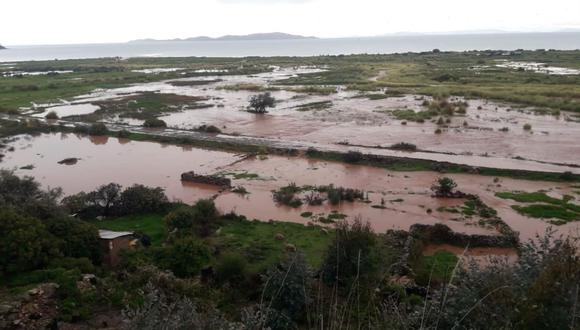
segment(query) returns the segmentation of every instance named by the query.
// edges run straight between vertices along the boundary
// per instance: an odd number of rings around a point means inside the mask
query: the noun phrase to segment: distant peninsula
[[[309,39],[316,39],[316,37],[296,35],[278,32],[274,32],[272,33],[259,33],[243,35],[227,35],[215,38],[205,36],[201,36],[189,38],[181,39],[168,39],[164,40],[154,39],[141,39],[129,41],[129,43],[136,43],[157,42],[180,41],[234,41],[277,40]]]
[[[2,49],[6,49],[6,47],[5,47],[0,44],[0,51]]]

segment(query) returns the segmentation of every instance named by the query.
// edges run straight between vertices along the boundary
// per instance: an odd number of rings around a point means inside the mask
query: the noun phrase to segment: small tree
[[[133,214],[163,211],[169,202],[164,192],[163,188],[157,187],[151,188],[140,184],[136,184],[125,189],[120,196],[120,212],[123,214]]]
[[[376,236],[368,222],[364,223],[358,216],[352,223],[345,221],[338,223],[336,230],[336,236],[326,252],[322,268],[322,278],[325,283],[329,285],[339,284],[337,285],[344,288],[350,288],[353,282],[356,281],[369,283],[375,279],[381,263],[380,247]]]
[[[163,268],[171,270],[175,276],[183,278],[199,276],[201,269],[209,263],[210,257],[210,252],[205,243],[193,237],[187,237],[176,241],[171,245],[159,251],[156,259],[159,266]]]
[[[112,208],[117,205],[120,199],[121,189],[121,185],[114,183],[108,183],[110,184],[100,186],[96,191],[89,193],[89,197],[93,204],[102,209],[102,215],[106,216],[110,215]]]
[[[457,186],[456,182],[452,179],[448,177],[441,177],[443,178],[439,178],[432,186],[431,189],[435,194],[437,196],[448,196],[452,195],[454,190]]]
[[[262,114],[267,112],[266,109],[275,107],[275,98],[271,96],[270,92],[265,92],[267,93],[255,95],[250,98],[249,105],[252,110],[249,111],[251,112]]]

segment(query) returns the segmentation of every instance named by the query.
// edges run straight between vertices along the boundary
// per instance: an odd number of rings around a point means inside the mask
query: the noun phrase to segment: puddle
[[[75,71],[69,70],[57,70],[55,71],[35,71],[31,72],[21,71],[8,71],[0,72],[0,76],[5,77],[29,76],[51,75],[56,75],[63,74],[72,73]]]
[[[34,117],[40,117],[44,118],[47,114],[51,112],[55,112],[59,118],[62,118],[68,116],[84,115],[91,114],[100,109],[100,107],[89,103],[90,104],[74,104],[54,106],[46,108],[44,112],[31,115]]]
[[[143,69],[137,70],[133,70],[131,71],[137,73],[154,74],[165,73],[170,72],[174,72],[184,70],[184,68],[152,68],[148,69]]]
[[[201,198],[209,198],[217,194],[216,203],[221,212],[235,211],[248,217],[266,221],[270,219],[306,223],[314,221],[320,216],[327,216],[334,211],[346,215],[351,219],[357,216],[370,223],[377,232],[383,232],[389,229],[407,229],[415,223],[431,224],[444,223],[456,231],[472,234],[496,234],[495,230],[484,228],[457,218],[457,214],[437,211],[441,207],[461,205],[461,200],[431,198],[429,187],[440,175],[433,172],[394,172],[372,167],[311,160],[298,157],[269,156],[265,159],[251,158],[238,162],[242,156],[231,153],[105,137],[87,137],[60,133],[28,137],[22,136],[8,144],[16,149],[12,152],[6,152],[0,167],[16,170],[16,174],[34,176],[43,186],[62,187],[66,194],[92,190],[103,184],[114,182],[127,186],[137,183],[164,188],[171,199],[192,203]],[[574,188],[564,184],[506,179],[494,183],[494,178],[471,175],[448,175],[454,178],[462,191],[479,195],[486,204],[497,210],[500,217],[515,230],[520,232],[522,239],[532,238],[537,233],[543,233],[549,225],[543,221],[518,215],[511,207],[513,202],[495,197],[495,192],[508,190],[537,191],[542,189],[549,190],[552,195],[573,194]],[[271,192],[291,183],[299,185],[333,185],[364,190],[371,202],[347,202],[334,206],[325,203],[321,206],[304,206],[297,208],[275,205]],[[220,193],[218,187],[180,182],[180,174],[192,170],[201,174],[230,173],[246,173],[258,175],[233,180],[233,185],[245,187],[249,194],[243,195],[230,192]],[[555,227],[560,233],[580,232],[580,222]],[[76,165],[64,166],[57,163],[68,158],[80,158]],[[383,209],[371,207],[381,205],[381,200],[385,201]],[[313,216],[303,217],[303,212],[312,212]],[[32,164],[32,169],[19,169]]]
[[[580,75],[580,70],[576,69],[559,67],[550,66],[545,63],[533,62],[522,62],[503,60],[495,60],[499,63],[494,66],[498,67],[518,70],[531,71],[536,73],[540,73],[552,75]]]

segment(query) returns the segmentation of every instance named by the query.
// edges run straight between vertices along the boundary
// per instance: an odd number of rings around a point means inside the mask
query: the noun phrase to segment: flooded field
[[[332,214],[346,215],[350,219],[359,216],[371,223],[379,233],[392,228],[408,229],[414,223],[430,224],[441,222],[460,232],[484,234],[496,234],[495,230],[462,218],[456,213],[441,211],[446,208],[463,205],[464,199],[440,199],[431,197],[430,186],[440,175],[434,172],[394,172],[372,167],[311,160],[299,157],[267,156],[247,159],[235,154],[147,142],[138,142],[106,137],[89,137],[58,133],[33,137],[21,136],[8,144],[15,149],[7,153],[0,166],[7,169],[15,169],[18,175],[31,175],[45,186],[55,187],[61,186],[66,194],[92,190],[103,183],[116,182],[126,186],[137,183],[163,187],[170,198],[190,203],[200,198],[215,197],[218,208],[223,212],[233,211],[260,220],[282,220],[302,223],[317,222],[320,217],[327,217]],[[515,212],[511,206],[514,202],[496,197],[495,192],[520,190],[530,192],[544,190],[554,197],[575,194],[576,188],[567,184],[507,179],[470,175],[448,175],[457,181],[460,191],[479,195],[484,202],[497,211],[499,216],[513,229],[520,232],[522,239],[530,238],[539,232],[544,232],[549,225],[546,221],[526,217]],[[342,202],[338,205],[304,206],[296,208],[275,204],[271,192],[292,183],[298,185],[333,185],[364,190],[368,201]],[[229,191],[222,191],[214,186],[185,183],[180,182],[180,174],[191,170],[201,174],[221,174],[233,179],[233,186],[246,188],[248,194],[239,194]],[[579,221],[556,227],[559,232],[571,233],[580,231]],[[80,159],[75,165],[66,165],[57,163],[71,157]]]
[[[309,92],[301,86],[280,86],[280,81],[297,75],[320,72],[318,67],[277,68],[272,72],[246,76],[207,76],[149,83],[108,90],[100,90],[68,100],[66,105],[50,108],[61,117],[89,115],[99,110],[97,103],[110,100],[122,101],[143,93],[158,93],[203,98],[202,106],[184,107],[158,116],[170,127],[187,130],[194,129],[202,125],[214,125],[224,133],[233,136],[259,137],[291,142],[311,143],[342,150],[354,145],[366,153],[385,154],[384,148],[400,142],[414,143],[421,152],[405,154],[409,157],[448,161],[476,166],[489,166],[560,172],[567,171],[580,172],[580,146],[576,142],[580,137],[580,120],[577,114],[562,112],[554,113],[545,109],[521,107],[478,99],[468,99],[465,114],[455,114],[446,124],[437,123],[437,116],[421,122],[399,119],[394,115],[394,111],[408,111],[421,112],[426,110],[424,103],[431,101],[429,97],[413,95],[387,96],[380,91],[369,95],[339,87],[320,86],[325,93]],[[249,97],[267,89],[277,99],[276,107],[263,116],[246,112]],[[140,126],[144,120],[108,115],[101,119],[106,122]],[[42,112],[36,116],[47,114],[50,109],[37,105]],[[450,98],[459,102],[464,99]],[[442,130],[440,134],[434,133],[438,129]]]

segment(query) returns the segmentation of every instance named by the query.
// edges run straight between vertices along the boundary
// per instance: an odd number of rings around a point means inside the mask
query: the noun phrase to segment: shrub
[[[415,144],[403,142],[399,142],[401,143],[392,144],[391,149],[397,150],[410,151],[415,151],[417,150],[417,146]]]
[[[36,269],[47,264],[50,259],[58,254],[57,243],[42,222],[37,219],[20,214],[11,209],[4,208],[0,208],[0,233],[4,236],[0,240],[0,275],[6,274],[17,273]]]
[[[439,128],[438,128],[433,132],[436,134],[442,134],[442,130]]]
[[[109,131],[105,124],[101,123],[93,123],[89,128],[87,132],[89,135],[100,136],[107,135]]]
[[[433,191],[436,196],[449,196],[453,194],[454,190],[457,186],[457,185],[454,180],[448,177],[441,177],[443,178],[439,178],[431,187],[432,192]]]
[[[149,128],[166,128],[167,126],[167,124],[162,120],[155,118],[151,119],[146,119],[143,124],[144,127]]]
[[[117,137],[120,138],[129,138],[131,133],[128,131],[124,129],[117,132]]]
[[[322,278],[324,282],[330,285],[337,284],[342,287],[349,288],[354,280],[368,283],[376,278],[379,269],[380,259],[380,248],[376,236],[371,228],[369,223],[363,223],[360,218],[356,218],[352,223],[345,221],[337,223],[336,235],[326,252],[322,267]]]
[[[281,314],[282,319],[288,319],[294,322],[299,322],[305,318],[306,307],[310,299],[306,293],[306,288],[308,288],[312,277],[312,273],[302,253],[290,253],[280,264],[270,268],[264,277],[264,284],[263,295],[266,303]],[[274,319],[267,323],[279,324]],[[287,327],[276,327],[283,329]]]
[[[177,240],[172,244],[157,251],[156,262],[163,268],[171,270],[177,277],[185,278],[186,277],[193,277],[199,275],[201,269],[209,263],[210,257],[210,253],[205,243],[192,237],[186,237]]]
[[[249,107],[252,109],[251,112],[260,113],[267,113],[266,109],[275,107],[275,98],[271,96],[271,95],[268,91],[267,93],[255,95],[251,97],[249,103]]]
[[[355,151],[348,151],[343,157],[344,161],[348,163],[356,163],[360,162],[363,158],[363,154],[361,152]]]
[[[180,236],[194,234],[203,237],[209,236],[217,227],[217,222],[219,215],[214,203],[212,200],[201,199],[193,207],[185,206],[178,209],[168,214],[165,218],[165,222],[169,231],[174,231]]]
[[[139,184],[136,184],[125,189],[120,196],[119,206],[121,214],[134,214],[156,212],[163,212],[167,207],[169,202],[164,192],[163,188],[158,187],[154,188],[147,187]]]
[[[192,207],[188,206],[183,206],[171,212],[166,216],[165,215],[164,221],[169,232],[173,232],[179,235],[186,233],[193,233],[193,222],[195,215],[196,217],[195,211]]]
[[[197,130],[202,132],[209,133],[219,134],[223,132],[217,127],[213,125],[203,125],[199,127],[198,128]]]
[[[241,283],[246,279],[247,273],[247,263],[246,259],[242,256],[238,254],[226,254],[219,259],[215,267],[216,275],[216,280],[220,283],[228,283],[234,286]]]
[[[532,128],[531,124],[530,124],[527,123],[523,125],[523,129],[527,131],[530,131]]]
[[[55,120],[59,119],[59,118],[56,112],[52,111],[51,111],[44,117],[47,119],[51,120]]]

